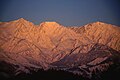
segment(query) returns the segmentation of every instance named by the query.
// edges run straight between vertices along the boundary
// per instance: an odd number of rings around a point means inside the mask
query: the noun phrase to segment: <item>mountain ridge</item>
[[[113,25],[100,22],[91,23],[81,27],[66,27],[56,22],[43,22],[39,25],[35,25],[32,23],[22,18],[17,20],[3,23],[0,24],[0,62],[4,61],[10,64],[16,65],[17,66],[13,66],[16,74],[18,74],[22,72],[29,73],[31,69],[34,70],[44,69],[45,70],[52,68],[63,70],[77,74],[75,73],[77,73],[83,76],[83,74],[84,74],[90,78],[91,75],[94,69],[106,70],[106,67],[102,67],[103,65],[109,67],[109,65],[113,65],[111,63],[115,64],[114,63],[114,59],[110,57],[116,55],[120,56],[120,28],[116,26]],[[91,72],[84,72],[84,68],[89,70]],[[110,58],[112,61],[105,62]],[[91,67],[87,65],[92,65],[92,67]],[[119,63],[119,59],[118,62],[116,63]],[[77,67],[76,68],[76,69],[73,68]]]

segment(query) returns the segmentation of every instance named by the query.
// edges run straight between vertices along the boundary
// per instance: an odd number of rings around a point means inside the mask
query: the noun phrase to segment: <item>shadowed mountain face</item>
[[[62,74],[69,74],[67,75],[60,79],[76,79],[76,80],[81,78],[92,79],[100,79],[108,75],[110,75],[110,73],[115,73],[115,74],[120,71],[120,28],[116,26],[100,22],[91,23],[81,27],[65,27],[55,22],[44,22],[39,25],[35,25],[32,23],[21,18],[17,20],[9,22],[4,22],[0,23],[0,76],[1,78],[12,79],[21,79],[18,77],[23,77],[26,76],[26,79],[29,79],[28,76],[32,76],[32,78],[36,78],[34,74],[39,75],[39,79],[49,80],[48,79],[56,80],[56,79],[52,77],[48,78],[44,78],[38,74],[50,75],[59,73],[57,74],[58,78]],[[69,76],[71,75],[75,74],[77,78],[71,77]],[[25,74],[23,75],[21,76],[21,74]]]

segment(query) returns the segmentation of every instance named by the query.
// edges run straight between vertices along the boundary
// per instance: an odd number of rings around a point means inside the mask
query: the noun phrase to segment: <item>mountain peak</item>
[[[92,23],[98,25],[105,24],[106,24],[106,23],[99,21]]]
[[[52,21],[54,22],[47,21],[43,23],[50,24],[57,24],[59,23]]]
[[[50,36],[56,35],[59,34],[58,31],[61,32],[62,32],[63,28],[61,25],[56,22],[43,22],[41,23],[39,29],[40,27],[41,31]]]
[[[28,21],[23,18],[21,18],[16,21],[21,22],[30,22]]]
[[[30,22],[27,20],[23,18],[20,18],[20,19],[13,21],[19,23],[19,24],[23,24],[27,26],[31,26],[35,25],[31,22]]]
[[[52,31],[53,31],[61,27],[61,25],[56,22],[43,22],[40,24],[40,28],[42,28],[42,30],[49,31],[47,32]]]
[[[23,18],[19,18],[21,19],[17,19],[20,20],[26,20]]]
[[[113,28],[113,25],[106,23],[98,21],[96,22],[95,22],[85,25],[85,27],[91,29],[96,28],[94,29],[98,28],[101,29],[102,28],[106,29],[111,28]]]
[[[52,26],[56,27],[54,26],[59,26],[61,25],[56,22],[43,22],[39,25],[42,26],[49,26],[54,27]]]

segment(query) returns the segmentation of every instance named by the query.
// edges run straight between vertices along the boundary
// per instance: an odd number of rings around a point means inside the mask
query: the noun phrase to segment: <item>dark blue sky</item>
[[[40,22],[47,21],[55,21],[63,25],[68,26],[80,26],[89,23],[93,22],[100,21],[116,25],[120,26],[120,0],[0,0],[0,21],[7,21],[14,20],[20,18],[24,18],[36,24],[39,24]]]

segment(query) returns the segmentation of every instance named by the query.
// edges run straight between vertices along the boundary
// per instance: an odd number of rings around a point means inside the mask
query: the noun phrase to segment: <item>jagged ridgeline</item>
[[[46,80],[50,79],[55,80],[57,79],[52,77],[53,75],[51,74],[59,74],[55,76],[62,77],[58,79],[72,79],[70,80],[76,79],[74,80],[81,79],[97,79],[95,80],[101,79],[99,80],[104,79],[119,78],[120,74],[120,27],[114,25],[108,24],[101,22],[96,22],[88,24],[84,26],[78,27],[66,27],[56,22],[43,22],[39,25],[35,25],[32,23],[22,18],[17,20],[8,22],[0,22],[0,78],[9,79],[22,79],[22,77],[26,77],[26,79],[35,78],[35,74],[37,74],[37,78]],[[47,78],[44,78],[38,74],[51,75],[52,76]],[[112,75],[109,78],[108,75]],[[61,74],[66,74],[65,76]]]

